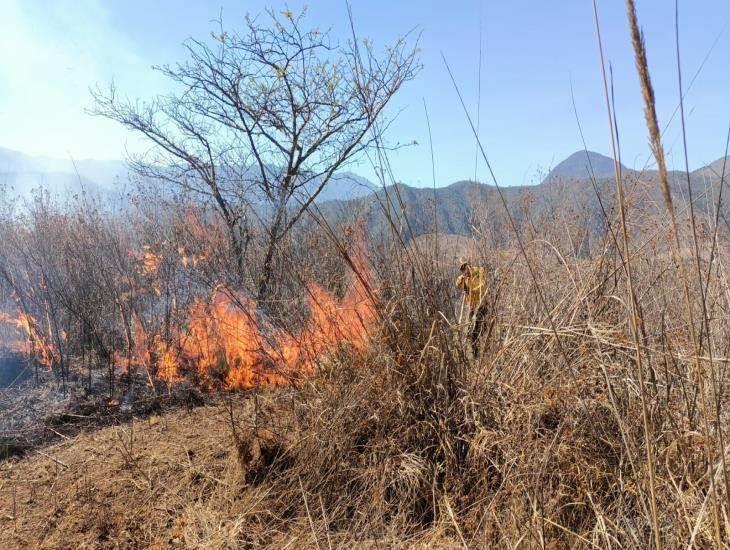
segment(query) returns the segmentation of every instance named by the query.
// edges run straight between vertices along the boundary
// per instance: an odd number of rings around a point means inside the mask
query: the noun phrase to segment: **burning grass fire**
[[[51,367],[54,361],[55,351],[53,347],[40,332],[38,328],[38,323],[32,315],[21,312],[10,314],[0,310],[0,329],[3,325],[11,330],[0,331],[0,349],[5,348],[10,351],[20,353],[32,358],[44,366]]]
[[[263,386],[292,384],[313,372],[317,361],[327,353],[344,344],[361,351],[366,343],[375,318],[371,277],[358,245],[353,261],[356,273],[352,275],[349,287],[341,300],[316,283],[305,284],[303,293],[310,315],[304,326],[294,332],[285,330],[271,323],[253,298],[222,285],[215,286],[207,298],[199,298],[173,314],[177,320],[162,330],[159,322],[145,322],[142,315],[130,308],[130,331],[126,352],[116,354],[121,367],[146,370],[153,376],[168,383],[178,382],[189,376],[202,386],[209,388],[242,389]],[[0,335],[4,346],[10,350],[21,353],[50,368],[56,365],[61,352],[53,342],[65,342],[65,335],[55,339],[52,325],[41,326],[34,316],[22,312],[8,313],[0,311],[0,327],[7,327]],[[145,244],[140,254],[129,253],[150,292],[160,297],[159,272],[166,257]],[[198,257],[192,263],[184,250],[178,249],[172,259],[185,269],[195,268]],[[68,358],[73,350],[64,350]],[[146,291],[138,290],[140,297]]]
[[[222,288],[217,288],[208,301],[196,301],[189,307],[187,325],[175,338],[173,345],[165,344],[158,336],[148,337],[137,322],[138,362],[142,365],[155,365],[157,376],[168,382],[180,381],[192,368],[197,378],[206,386],[213,386],[220,382],[227,389],[240,389],[261,386],[289,384],[313,372],[317,360],[324,354],[345,343],[361,350],[366,342],[375,317],[374,309],[365,283],[359,281],[351,286],[341,302],[319,285],[311,284],[306,288],[311,316],[305,327],[295,335],[271,325],[259,312],[255,300],[241,297]]]
[[[138,315],[134,317],[134,354],[130,365],[140,368],[149,368],[157,378],[172,384],[190,376],[203,386],[211,388],[244,389],[259,386],[277,386],[291,384],[312,373],[318,360],[341,345],[347,345],[356,350],[363,350],[375,321],[375,309],[372,278],[364,256],[364,245],[361,237],[356,240],[349,286],[341,300],[315,282],[305,284],[303,294],[309,310],[309,319],[303,327],[293,332],[285,330],[271,323],[253,298],[222,285],[215,286],[208,298],[194,300],[185,310],[182,323],[165,338],[159,331],[146,327]],[[140,271],[159,297],[160,291],[157,276],[166,257],[145,244],[143,254],[135,256]],[[194,268],[203,258],[192,256],[192,262],[182,247],[172,250],[171,258],[184,269]]]
[[[78,124],[83,134],[55,130],[36,94],[10,94],[28,102],[5,110],[34,113],[20,133],[40,129],[43,149],[69,150],[64,159],[47,159],[0,148],[0,548],[429,548],[730,548],[730,204],[730,131],[716,135],[714,162],[694,165],[713,151],[712,134],[727,102],[704,102],[727,88],[726,64],[709,50],[686,87],[679,37],[701,22],[689,47],[704,49],[722,21],[719,2],[690,16],[678,4],[649,24],[658,33],[674,15],[672,51],[647,52],[634,0],[627,0],[627,49],[592,4],[599,70],[577,79],[572,114],[555,94],[543,93],[554,144],[529,143],[540,161],[579,136],[583,147],[546,172],[521,169],[516,129],[506,159],[488,158],[482,143],[500,138],[480,130],[482,34],[480,14],[476,98],[456,79],[468,66],[473,24],[455,21],[464,36],[440,49],[456,57],[431,56],[423,21],[408,21],[389,45],[360,34],[354,6],[316,22],[283,6],[260,6],[260,14],[228,16],[239,28],[208,18],[212,32],[184,40],[181,59],[158,59],[153,96],[135,98],[114,84],[73,83],[91,87],[90,104],[66,107],[112,122],[132,135],[126,163],[74,159],[70,153],[94,142],[96,125]],[[443,68],[440,88],[422,91],[424,117],[398,117],[410,99],[390,101],[425,68],[433,74]],[[605,66],[602,34],[618,66],[636,65],[640,97],[616,96]],[[547,55],[540,66],[582,66],[585,34],[560,12],[555,22],[582,40]],[[504,122],[540,136],[540,121],[525,120],[524,94],[498,93]],[[498,48],[510,73],[545,76],[519,64],[529,41]],[[32,78],[12,88],[46,90],[55,73],[33,65]],[[642,102],[650,148],[638,147],[631,114]],[[414,9],[388,16],[383,5],[368,8],[397,27]],[[520,33],[527,13],[492,18]],[[611,157],[587,150],[588,143],[611,144]],[[700,72],[718,87],[704,85],[688,94]],[[100,52],[125,49],[104,35]],[[47,23],[36,8],[32,20],[48,29],[67,26]],[[676,56],[676,63],[648,66],[648,59]],[[601,140],[599,124],[607,113],[607,135]],[[475,15],[462,7],[445,15]],[[653,70],[672,69],[652,82]],[[676,79],[669,91],[654,85]],[[540,118],[538,100],[529,113]]]

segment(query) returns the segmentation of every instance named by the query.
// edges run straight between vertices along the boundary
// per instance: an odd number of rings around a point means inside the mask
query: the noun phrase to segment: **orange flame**
[[[143,245],[143,252],[141,258],[141,268],[140,270],[142,274],[148,277],[153,277],[158,273],[162,259],[161,255],[152,251],[149,245]]]
[[[54,358],[54,348],[40,333],[37,327],[38,323],[32,315],[21,312],[13,315],[0,311],[0,323],[11,325],[14,329],[15,334],[11,337],[6,339],[4,343],[6,347],[13,351],[19,352],[34,357],[41,364],[49,367],[53,364]]]
[[[366,346],[375,317],[375,309],[364,263],[359,262],[358,270],[365,278],[356,278],[341,301],[319,286],[311,283],[307,289],[310,318],[305,327],[295,335],[273,326],[259,316],[256,302],[250,298],[243,298],[219,288],[214,291],[210,299],[194,302],[189,308],[186,330],[177,335],[171,345],[157,336],[148,337],[139,321],[135,321],[135,332],[138,345],[142,351],[137,353],[137,361],[146,364],[155,364],[157,377],[168,382],[180,380],[187,373],[193,373],[205,385],[221,385],[232,390],[258,386],[290,384],[314,372],[316,364],[324,355],[345,343],[360,351]]]

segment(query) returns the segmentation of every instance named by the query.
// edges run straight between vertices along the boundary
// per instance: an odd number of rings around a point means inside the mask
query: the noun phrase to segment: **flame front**
[[[314,372],[317,361],[345,342],[357,350],[363,350],[376,316],[368,280],[357,279],[340,302],[334,296],[318,285],[312,284],[307,287],[308,303],[311,315],[306,326],[294,335],[272,325],[260,316],[256,302],[250,298],[243,298],[222,288],[215,289],[210,299],[193,302],[188,309],[186,326],[167,345],[158,337],[148,337],[138,321],[135,329],[138,347],[137,362],[156,366],[157,377],[168,382],[180,381],[185,375],[192,374],[204,385],[240,389],[258,386],[277,386],[291,384]]]
[[[207,299],[199,299],[178,311],[173,304],[175,322],[167,323],[164,338],[155,320],[144,321],[143,316],[135,307],[129,306],[131,328],[127,324],[125,360],[119,363],[123,368],[132,367],[147,369],[161,380],[171,383],[190,377],[204,386],[234,389],[294,384],[314,372],[318,362],[343,345],[360,352],[365,348],[375,319],[375,307],[369,272],[358,253],[352,260],[357,274],[341,301],[317,284],[307,285],[305,294],[310,315],[305,325],[293,334],[267,321],[254,299],[217,286]],[[34,358],[41,364],[51,367],[61,355],[52,342],[62,345],[67,341],[65,333],[56,334],[48,316],[43,326],[17,303],[18,314],[11,314],[0,311],[0,329],[3,325],[11,328],[0,332],[0,344]],[[161,295],[158,274],[165,256],[146,244],[139,254],[130,253],[137,261],[138,271],[146,283],[128,291],[122,298],[128,300],[140,292]],[[174,264],[187,268],[192,267],[205,258],[178,247]]]
[[[13,351],[22,353],[28,356],[33,357],[42,365],[49,367],[53,366],[54,358],[54,348],[43,336],[38,329],[38,324],[36,320],[32,315],[22,312],[12,315],[4,311],[0,311],[0,324],[9,325],[14,328],[14,335],[4,338],[0,341],[4,346]]]

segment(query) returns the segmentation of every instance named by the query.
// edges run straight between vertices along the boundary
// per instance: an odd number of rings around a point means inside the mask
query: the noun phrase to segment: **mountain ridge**
[[[598,179],[613,177],[615,168],[615,164],[613,159],[602,154],[592,151],[581,150],[573,153],[554,167],[543,180],[542,183],[548,183],[555,180],[568,178],[583,179],[588,179],[592,177]],[[621,165],[623,172],[627,170],[625,166]]]
[[[118,183],[126,183],[132,180],[132,173],[126,163],[120,160],[70,159],[59,159],[42,156],[30,155],[0,146],[0,183],[15,191],[17,195],[28,196],[31,190],[40,187],[52,193],[63,195],[91,189],[102,194],[113,191]],[[365,178],[349,171],[334,174],[333,179],[318,196],[317,202],[329,200],[347,200],[360,197],[370,193],[377,187]],[[315,181],[311,187],[318,186]]]
[[[515,223],[525,220],[571,213],[585,217],[585,223],[596,236],[605,223],[603,211],[610,212],[615,202],[614,163],[609,157],[590,151],[577,151],[557,165],[542,182],[532,185],[501,186],[499,193],[496,186],[464,179],[441,187],[416,187],[401,183],[385,187],[376,186],[363,177],[350,173],[338,174],[336,180],[341,186],[332,184],[317,198],[318,210],[331,221],[352,220],[353,216],[365,216],[370,233],[392,228],[391,222],[408,229],[410,238],[436,231],[457,235],[470,236],[476,231],[488,230],[496,234],[508,235],[511,230],[505,218],[503,199]],[[39,163],[37,158],[27,164],[22,154],[0,149],[0,184],[14,183],[20,186],[56,182],[55,189],[69,191],[82,186],[85,190],[111,188],[112,175],[101,183],[84,175],[89,172],[89,166],[82,161],[74,163],[78,173],[42,172],[59,165]],[[663,205],[657,173],[653,170],[638,172],[622,166],[627,194],[649,205]],[[690,179],[700,192],[707,192],[705,183],[719,181],[724,162],[722,158],[690,173]],[[686,173],[673,171],[669,176],[673,191],[682,201],[686,188]],[[12,182],[8,182],[9,166],[13,166]],[[119,161],[110,161],[112,168],[124,164]],[[590,184],[589,174],[593,176],[595,185]],[[18,172],[22,167],[31,169],[27,172]],[[347,185],[354,189],[354,194],[347,191]],[[712,194],[720,187],[712,185]]]

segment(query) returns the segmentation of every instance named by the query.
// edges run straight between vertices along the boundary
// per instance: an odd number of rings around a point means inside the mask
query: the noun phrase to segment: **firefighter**
[[[464,292],[464,301],[467,302],[469,309],[469,319],[473,323],[469,334],[472,350],[475,357],[479,355],[479,339],[483,332],[487,321],[488,307],[486,296],[487,296],[487,281],[485,268],[471,265],[469,261],[463,260],[460,266],[460,274],[455,280],[456,287]]]

